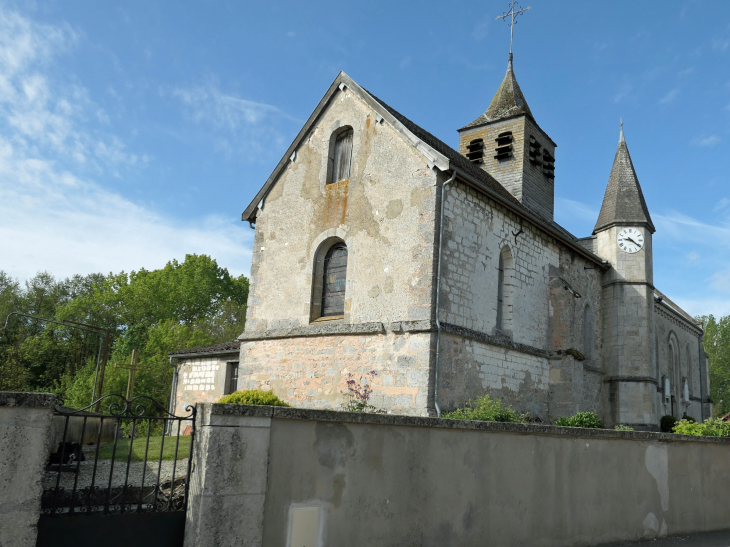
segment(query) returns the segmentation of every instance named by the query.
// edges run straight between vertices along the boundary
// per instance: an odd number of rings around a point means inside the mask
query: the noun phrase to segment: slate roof
[[[594,234],[617,223],[628,224],[646,224],[652,233],[656,231],[649,213],[624,137],[623,129],[621,129],[619,143],[610,175],[599,216],[593,232]]]
[[[500,120],[514,117],[523,114],[527,115],[534,119],[527,103],[515,77],[513,69],[512,54],[510,54],[507,71],[502,83],[498,89],[487,110],[475,120],[464,127],[464,129]]]
[[[690,314],[685,311],[665,295],[657,289],[655,287],[654,292],[655,299],[657,297],[661,298],[661,303],[679,315],[691,324],[697,328],[702,328],[700,323],[697,322]]]
[[[368,92],[380,104],[418,138],[436,150],[447,158],[451,164],[459,170],[468,174],[478,180],[505,199],[523,208],[522,203],[516,198],[488,173],[477,166],[457,151],[452,148],[439,139],[404,116],[374,95]]]
[[[240,341],[237,340],[218,344],[182,350],[168,354],[171,357],[202,354],[224,354],[237,353],[240,348]]]

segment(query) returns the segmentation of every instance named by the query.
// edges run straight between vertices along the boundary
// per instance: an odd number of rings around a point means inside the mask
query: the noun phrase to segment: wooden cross
[[[510,4],[511,7],[509,11],[502,13],[504,14],[495,18],[498,20],[500,19],[505,20],[510,16],[511,20],[509,24],[511,28],[510,47],[510,60],[512,55],[513,32],[514,26],[516,23],[515,17],[531,9],[529,6],[526,8],[522,8],[515,11],[515,6],[517,2],[513,0]]]
[[[127,364],[114,364],[115,368],[128,369],[129,371],[126,399],[129,401],[133,398],[134,387],[136,376],[136,370],[145,370],[145,367],[141,367],[138,363],[138,350],[133,348],[131,360],[131,363]]]

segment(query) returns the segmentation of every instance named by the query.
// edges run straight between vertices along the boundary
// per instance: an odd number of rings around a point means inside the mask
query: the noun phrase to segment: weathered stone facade
[[[698,419],[709,414],[706,357],[697,350],[702,328],[676,306],[658,302],[653,284],[651,221],[622,135],[595,235],[578,240],[552,220],[554,195],[551,167],[529,160],[531,137],[554,162],[555,145],[536,123],[515,80],[511,65],[490,110],[460,131],[460,154],[378,100],[341,72],[261,190],[242,215],[255,229],[246,332],[240,336],[240,388],[270,389],[297,407],[342,408],[349,400],[348,380],[373,388],[371,404],[390,413],[428,415],[462,406],[469,400],[487,394],[544,421],[582,411],[595,411],[610,426],[621,423],[656,430],[662,413],[684,411]],[[345,244],[347,255],[343,309],[323,317],[326,249]],[[352,128],[352,159],[348,179],[332,182],[333,138]],[[633,254],[618,247],[618,231],[627,225],[640,229],[646,244]],[[506,130],[512,131],[512,157],[494,160],[494,139]],[[485,141],[484,157],[467,159],[468,145],[476,137]],[[666,347],[671,336],[673,347],[681,348],[677,363],[669,366]]]

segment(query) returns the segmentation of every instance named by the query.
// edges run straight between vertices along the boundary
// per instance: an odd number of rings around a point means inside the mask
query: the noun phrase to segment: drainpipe
[[[173,357],[169,357],[169,363],[174,369],[172,385],[169,404],[168,407],[168,412],[171,416],[175,413],[173,407],[177,388],[178,378],[178,367],[175,365],[173,365]],[[168,434],[170,433],[171,425],[171,421],[168,425]]]
[[[700,404],[701,422],[704,422],[704,410],[703,381],[703,357],[702,340],[704,336],[704,324],[702,332],[698,338],[698,363],[699,367],[700,389]]]
[[[436,315],[437,337],[434,384],[434,404],[438,417],[441,417],[441,410],[438,401],[440,358],[441,327],[440,318],[441,275],[442,269],[442,258],[444,230],[444,213],[446,193],[447,186],[453,182],[457,176],[457,172],[454,168],[451,178],[443,183],[441,190],[439,241],[438,250],[437,282],[436,293]]]

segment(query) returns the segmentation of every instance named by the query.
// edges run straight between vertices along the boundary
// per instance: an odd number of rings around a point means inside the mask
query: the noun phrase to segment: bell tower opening
[[[510,52],[507,72],[488,109],[474,121],[459,130],[459,152],[493,177],[528,208],[547,220],[552,221],[554,213],[555,144],[536,122],[516,80],[513,68],[513,57]]]

